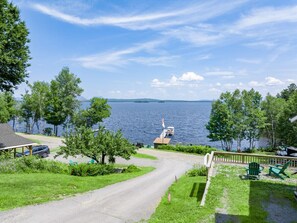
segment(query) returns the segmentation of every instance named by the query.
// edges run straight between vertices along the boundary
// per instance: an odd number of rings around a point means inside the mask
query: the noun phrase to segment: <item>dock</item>
[[[169,144],[171,139],[169,138],[164,138],[166,137],[162,138],[158,137],[154,140],[153,144],[154,142],[154,148],[156,148],[160,145],[168,145]]]
[[[154,148],[156,148],[160,145],[167,145],[169,144],[171,139],[170,138],[166,138],[166,129],[163,129],[162,134],[161,132],[160,137],[158,137],[154,140],[153,144],[154,142]]]

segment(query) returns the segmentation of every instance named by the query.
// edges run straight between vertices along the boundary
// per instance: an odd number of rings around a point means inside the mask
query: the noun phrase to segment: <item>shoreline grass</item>
[[[143,175],[155,169],[152,167],[138,167],[142,170],[138,172],[128,173],[114,174],[92,177],[80,177],[62,174],[45,173],[5,174],[0,174],[0,183],[1,187],[0,196],[0,209],[1,211],[29,205],[44,203],[50,201],[63,199],[65,197],[77,194],[102,188],[106,186],[120,182]]]
[[[154,156],[141,153],[135,153],[137,154],[132,154],[132,157],[144,159],[157,160],[158,160],[157,157]]]

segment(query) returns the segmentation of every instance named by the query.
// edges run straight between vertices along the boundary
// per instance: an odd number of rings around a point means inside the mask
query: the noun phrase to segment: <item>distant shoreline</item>
[[[126,102],[143,103],[158,103],[175,102],[213,102],[213,100],[169,100],[153,99],[107,99],[108,102]],[[81,102],[88,102],[91,100],[81,100]]]

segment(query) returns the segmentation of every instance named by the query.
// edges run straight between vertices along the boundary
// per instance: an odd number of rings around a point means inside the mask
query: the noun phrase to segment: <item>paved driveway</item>
[[[60,201],[55,201],[39,205],[27,206],[22,208],[18,208],[10,211],[0,212],[1,223],[24,222],[32,223],[37,222],[47,223],[58,222],[69,222],[74,223],[89,222],[110,223],[125,222],[136,222],[142,220],[148,219],[155,209],[168,187],[172,184],[176,177],[180,176],[194,164],[201,163],[202,165],[203,157],[192,155],[159,151],[151,149],[143,149],[139,152],[153,155],[159,158],[156,161],[144,159],[139,159],[133,158],[129,162],[119,159],[116,162],[127,163],[133,163],[140,165],[155,166],[157,169],[143,176],[105,187],[101,189],[70,197]]]

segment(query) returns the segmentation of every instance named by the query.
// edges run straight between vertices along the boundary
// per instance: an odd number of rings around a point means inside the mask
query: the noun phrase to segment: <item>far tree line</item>
[[[220,141],[221,143],[222,149],[229,151],[233,148],[236,147],[238,151],[243,149],[241,144],[243,140],[247,140],[249,143],[249,149],[255,148],[255,142],[259,140],[260,137],[264,137],[268,139],[270,147],[274,149],[280,145],[286,145],[297,146],[297,127],[296,123],[291,123],[290,119],[297,115],[297,85],[293,83],[283,90],[275,96],[269,94],[263,99],[262,95],[253,89],[249,91],[245,90],[241,91],[237,89],[233,92],[226,92],[221,94],[219,98],[213,102],[211,112],[210,119],[206,126],[209,131],[208,137],[213,141]]]

